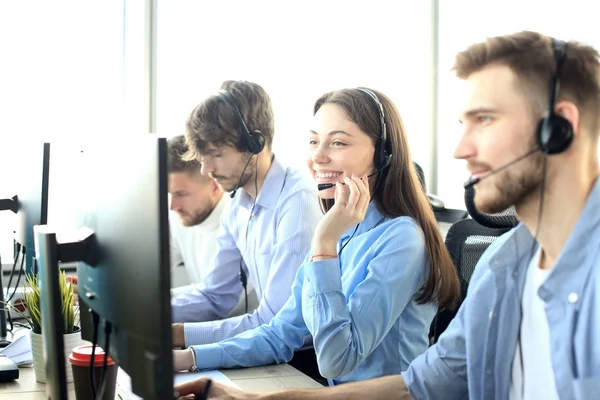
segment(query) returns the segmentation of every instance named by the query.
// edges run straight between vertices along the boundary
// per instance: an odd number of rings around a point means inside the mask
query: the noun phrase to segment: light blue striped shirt
[[[407,368],[412,360],[427,349],[429,328],[437,308],[435,304],[419,305],[415,302],[415,294],[424,283],[428,264],[422,231],[410,217],[387,219],[381,215],[375,205],[371,202],[364,220],[347,246],[343,249],[340,258],[313,262],[305,261],[298,273],[292,291],[292,297],[270,323],[219,343],[194,347],[198,368],[209,369],[255,366],[289,361],[296,349],[313,339],[321,374],[328,378],[331,385],[399,373]],[[338,246],[349,239],[354,227],[341,238]]]
[[[258,196],[253,216],[249,219],[253,201],[245,191],[240,190],[222,213],[221,226],[217,240],[217,255],[199,290],[172,299],[173,321],[207,321],[183,324],[186,345],[214,343],[269,322],[290,297],[292,284],[297,271],[310,247],[314,230],[322,214],[316,197],[316,186],[309,176],[293,168],[283,166],[275,157]],[[243,266],[255,288],[259,303],[257,309],[251,313],[222,320],[214,321],[226,317],[238,302],[242,288],[239,277],[240,258],[243,258]]]

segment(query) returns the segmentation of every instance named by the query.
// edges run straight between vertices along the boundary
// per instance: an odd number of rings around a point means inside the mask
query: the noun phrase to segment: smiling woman
[[[325,214],[315,228],[311,249],[298,271],[292,289],[292,296],[270,323],[219,343],[192,347],[195,357],[184,350],[175,354],[176,369],[188,369],[196,360],[199,369],[245,367],[293,361],[295,367],[310,373],[310,362],[299,362],[291,356],[312,338],[320,375],[328,379],[330,385],[401,373],[416,356],[427,350],[429,327],[437,309],[453,305],[458,295],[458,281],[454,267],[444,245],[432,211],[414,169],[406,136],[399,113],[387,96],[369,89],[360,88],[327,93],[317,100],[308,140],[310,156],[308,163],[316,183],[335,185],[319,192]]]

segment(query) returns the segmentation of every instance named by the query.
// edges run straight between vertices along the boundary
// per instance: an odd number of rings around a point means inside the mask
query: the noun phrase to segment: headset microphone
[[[319,191],[321,191],[335,186],[335,184],[333,183],[327,183],[323,184],[318,184],[317,186]],[[379,173],[382,169],[380,169],[367,176],[367,178],[369,178]]]
[[[235,187],[232,191],[230,195],[230,198],[233,198],[240,185],[241,181],[248,166],[252,158],[253,153],[252,155],[251,153],[241,173],[237,183]]]
[[[539,147],[536,147],[531,150],[523,155],[498,168],[493,170],[481,177],[470,177],[463,185],[465,189],[466,189],[478,183],[482,180],[486,178],[502,171],[506,169],[516,163],[536,153],[537,152],[543,150]]]

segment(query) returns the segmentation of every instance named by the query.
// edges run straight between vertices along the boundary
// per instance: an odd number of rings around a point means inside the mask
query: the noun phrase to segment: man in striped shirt
[[[173,300],[173,342],[176,347],[214,343],[268,323],[290,297],[292,283],[299,267],[309,251],[314,229],[322,214],[318,204],[315,187],[308,175],[297,169],[285,166],[271,151],[274,129],[273,114],[269,97],[259,85],[243,81],[226,81],[218,93],[206,99],[193,110],[187,122],[186,139],[189,149],[188,158],[197,158],[202,164],[202,173],[211,177],[226,191],[231,192],[232,199],[223,210],[217,242],[216,255],[201,287],[192,292]],[[253,312],[223,320],[236,304],[248,278],[253,283],[260,304]]]

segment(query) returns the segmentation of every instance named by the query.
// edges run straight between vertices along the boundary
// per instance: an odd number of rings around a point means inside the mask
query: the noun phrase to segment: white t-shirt
[[[552,270],[544,270],[539,268],[540,250],[538,250],[529,264],[525,281],[522,299],[522,317],[520,331],[520,339],[517,346],[513,363],[512,373],[509,396],[509,400],[530,400],[539,399],[550,400],[559,399],[556,389],[554,375],[552,368],[550,345],[550,335],[543,302],[538,295],[538,291]]]
[[[176,214],[172,211],[169,218],[170,234],[171,274],[172,278],[172,297],[192,290],[194,286],[202,283],[205,275],[211,264],[216,254],[216,239],[220,225],[221,214],[230,197],[225,192],[210,215],[200,224],[189,227],[184,226]],[[182,280],[177,271],[182,263],[185,267],[190,285],[181,286]]]

